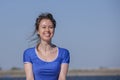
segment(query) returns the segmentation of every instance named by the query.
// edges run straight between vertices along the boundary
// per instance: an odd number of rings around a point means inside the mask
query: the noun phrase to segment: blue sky
[[[112,68],[116,68],[120,67],[120,14],[120,0],[67,0],[18,0],[1,0],[0,3],[0,67],[2,67],[2,69],[9,69],[12,67],[16,67],[23,68],[23,64],[22,60],[23,52],[26,48],[32,47],[35,45],[31,42],[28,42],[29,37],[32,33],[34,29],[34,25],[36,17],[41,13],[44,12],[51,12],[55,18],[57,22],[57,26],[53,40],[53,41],[57,46],[62,47],[69,49],[71,57],[70,68],[71,69],[79,69],[86,68],[84,69],[93,68],[105,67]]]

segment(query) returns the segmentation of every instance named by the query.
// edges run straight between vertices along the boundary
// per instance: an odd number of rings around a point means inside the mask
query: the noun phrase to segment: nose
[[[49,31],[49,27],[45,27],[47,28],[44,30]]]

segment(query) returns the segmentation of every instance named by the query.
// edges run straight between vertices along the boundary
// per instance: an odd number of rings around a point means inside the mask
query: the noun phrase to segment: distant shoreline
[[[68,71],[68,75],[66,76],[120,76],[120,68],[115,68],[111,69],[107,68],[102,68],[98,69],[81,69],[77,70],[79,69],[74,70],[70,70]],[[25,75],[24,70],[0,70],[0,77],[25,77]]]
[[[68,75],[71,76],[114,76],[119,75],[120,77],[120,68],[111,68],[113,69],[105,68],[101,68],[99,69],[85,69],[73,70],[69,70]]]

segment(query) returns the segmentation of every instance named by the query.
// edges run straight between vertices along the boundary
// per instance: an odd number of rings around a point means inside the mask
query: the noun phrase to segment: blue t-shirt
[[[29,48],[24,51],[23,57],[23,61],[24,63],[28,63],[28,62],[32,64],[33,68],[32,66],[33,70],[33,75],[35,80],[58,80],[59,75],[61,66],[62,63],[66,63],[69,64],[70,60],[70,58],[69,51],[66,49],[58,47],[58,54],[56,58],[52,61],[51,62],[47,62],[39,58],[36,51],[36,47],[32,47],[34,48]]]

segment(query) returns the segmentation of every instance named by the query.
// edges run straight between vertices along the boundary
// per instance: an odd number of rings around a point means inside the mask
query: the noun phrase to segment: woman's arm
[[[32,64],[30,63],[24,63],[24,68],[26,76],[26,80],[34,80],[32,68]]]
[[[60,72],[59,77],[59,79],[57,80],[66,80],[66,78],[68,70],[69,64],[65,63],[62,63]]]

